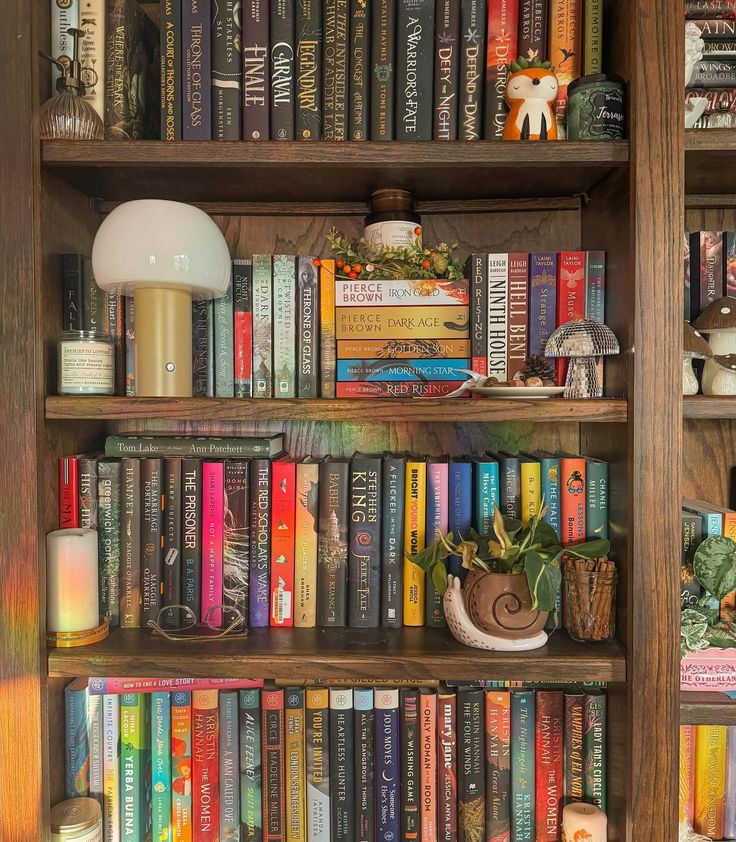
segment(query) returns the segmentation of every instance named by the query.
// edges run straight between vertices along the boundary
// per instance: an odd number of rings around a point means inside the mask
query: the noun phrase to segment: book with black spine
[[[333,842],[354,842],[354,757],[353,690],[348,688],[330,688],[329,693],[330,715],[330,734],[329,738],[330,756],[330,775],[331,835]]]
[[[355,688],[353,692],[354,720],[354,752],[355,842],[374,842],[375,818],[374,772],[375,720],[374,711],[373,688]]]
[[[381,568],[381,626],[391,628],[400,628],[403,624],[403,546],[404,514],[405,456],[394,454],[386,454],[383,459],[382,474],[382,510],[381,527],[382,535]]]
[[[250,558],[249,581],[249,625],[254,628],[268,627],[269,623],[271,508],[271,462],[267,459],[254,459],[250,464]]]
[[[458,106],[459,92],[458,87],[461,45],[460,36],[460,12],[461,0],[437,0],[435,14],[434,71],[433,140],[456,140],[458,136]]]
[[[318,269],[315,265],[315,258],[311,256],[299,256],[297,260],[297,304],[298,308],[297,335],[297,397],[316,398],[319,392],[319,355],[320,318]]]
[[[347,578],[349,499],[349,462],[342,460],[328,460],[320,464],[319,483],[319,522],[317,588],[317,627],[345,627],[347,619]]]
[[[522,58],[529,60],[537,58],[541,61],[546,61],[548,53],[548,0],[519,0],[518,54]]]
[[[350,480],[350,510],[348,576],[348,625],[353,628],[377,628],[380,624],[381,562],[381,487],[382,457],[355,452],[351,461]]]
[[[76,253],[62,254],[62,280],[63,288],[62,313],[63,331],[75,331],[82,330],[83,308],[83,255]]]
[[[240,13],[240,0],[218,0],[213,5],[211,36],[212,122],[212,136],[213,140],[228,141],[241,139],[241,85],[242,79]]]
[[[370,140],[393,140],[395,136],[395,127],[394,110],[395,105],[394,86],[396,53],[395,48],[396,16],[396,0],[374,0],[372,7],[371,28],[371,78],[370,101]]]
[[[182,458],[182,565],[181,604],[190,609],[196,618],[200,616],[202,537],[201,460],[197,458]]]
[[[478,140],[482,138],[483,122],[484,82],[486,57],[485,53],[486,39],[486,0],[461,0],[460,58],[458,126],[458,136],[460,140]]]
[[[270,82],[271,104],[270,116],[271,130],[271,139],[278,141],[294,141],[295,129],[295,25],[293,0],[271,0],[270,33]]]
[[[485,753],[484,714],[485,704],[484,691],[480,689],[460,689],[457,698],[457,758],[458,780],[458,842],[468,842],[483,837],[485,826]]]
[[[210,140],[212,136],[211,95],[211,4],[210,0],[181,0],[182,6],[181,81],[182,91],[182,140]]]
[[[249,525],[250,516],[249,495],[249,460],[226,460],[224,464],[224,477],[225,499],[223,541],[224,539],[223,605],[232,607],[244,621],[247,627],[248,616],[250,551],[249,538],[250,534]],[[236,617],[226,612],[225,620],[226,624]]]
[[[434,43],[434,0],[397,0],[396,43],[396,79],[395,84],[396,106],[396,139],[402,141],[432,140],[432,94]]]
[[[194,300],[192,307],[192,396],[197,397],[214,397],[214,319],[213,300]]]
[[[146,628],[149,621],[157,621],[161,605],[161,570],[163,517],[162,506],[163,484],[163,464],[161,458],[142,458],[141,463],[141,499],[142,503],[141,522],[141,585],[142,625]],[[200,616],[198,605],[196,615]]]
[[[182,75],[181,71],[182,23],[182,0],[161,0],[159,30],[160,35],[161,89],[161,140],[174,141],[182,139]]]
[[[242,114],[243,126],[242,135],[244,140],[270,140],[270,16],[268,0],[244,0],[242,35]]]
[[[163,461],[163,535],[164,539],[163,552],[163,588],[162,603],[164,607],[178,605],[181,601],[182,550],[181,546],[182,528],[182,461],[180,457],[166,457]],[[161,614],[165,628],[179,628],[182,619],[180,610],[173,608]]]
[[[295,66],[296,88],[295,136],[297,140],[319,141],[322,135],[322,0],[296,0],[296,49]]]
[[[98,520],[97,527],[99,570],[99,590],[100,614],[109,618],[110,626],[120,626],[120,513],[121,467],[120,460],[105,460],[98,462]]]
[[[322,136],[325,141],[341,141],[347,139],[347,101],[349,92],[348,71],[348,0],[325,0],[323,24],[323,119]]]
[[[105,294],[97,285],[94,278],[91,259],[85,256],[82,260],[83,290],[83,308],[82,329],[89,332],[101,333],[105,307]]]
[[[419,722],[419,691],[414,689],[402,689],[399,694],[400,698],[400,759],[401,781],[401,842],[414,842],[419,838],[420,830],[420,777]]]
[[[97,457],[81,455],[78,461],[79,495],[79,528],[97,529],[97,511],[98,507],[97,484]]]
[[[371,31],[370,8],[366,0],[351,0],[350,8],[349,45],[349,74],[350,78],[349,93],[348,136],[351,141],[361,141],[369,139],[369,98],[371,73],[370,68],[370,37]]]

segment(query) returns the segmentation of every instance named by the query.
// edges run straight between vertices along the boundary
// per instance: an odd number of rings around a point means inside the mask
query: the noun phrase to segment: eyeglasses
[[[194,611],[188,606],[177,604],[166,606],[160,610],[155,620],[149,620],[147,626],[155,633],[171,641],[193,641],[214,640],[226,637],[233,639],[245,639],[248,635],[246,620],[242,613],[232,605],[223,605],[211,606],[205,614],[204,621],[200,623]]]

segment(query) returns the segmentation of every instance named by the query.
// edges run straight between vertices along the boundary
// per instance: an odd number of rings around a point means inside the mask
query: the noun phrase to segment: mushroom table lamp
[[[602,397],[602,385],[598,379],[596,357],[619,354],[619,344],[613,332],[604,324],[587,319],[578,319],[563,324],[550,335],[545,347],[545,355],[549,357],[568,357],[569,361],[564,397],[568,399],[593,398]]]
[[[719,391],[728,385],[721,375],[723,368],[715,358],[736,354],[736,298],[721,297],[709,304],[696,319],[692,326],[698,331],[708,335],[708,341],[713,357],[705,360],[701,381],[703,395],[714,395],[735,394],[734,390]]]
[[[710,359],[713,354],[706,340],[688,323],[684,321],[683,352],[683,395],[696,395],[700,387],[692,365],[693,359]]]
[[[93,244],[92,263],[96,282],[101,289],[135,297],[135,348],[136,394],[143,396],[187,397],[192,395],[192,299],[217,299],[227,292],[231,270],[228,246],[219,228],[206,213],[190,205],[165,200],[138,200],[121,204],[110,213],[99,228]]]

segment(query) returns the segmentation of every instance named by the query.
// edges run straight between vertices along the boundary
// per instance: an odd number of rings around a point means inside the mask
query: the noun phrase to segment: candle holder
[[[607,815],[595,805],[582,802],[576,802],[567,805],[563,808],[562,821],[562,831],[561,838],[562,842],[607,842]]]
[[[109,618],[104,617],[101,623],[96,627],[88,630],[71,632],[59,632],[47,631],[47,643],[50,647],[57,648],[71,648],[93,644],[101,641],[108,637],[109,633]]]

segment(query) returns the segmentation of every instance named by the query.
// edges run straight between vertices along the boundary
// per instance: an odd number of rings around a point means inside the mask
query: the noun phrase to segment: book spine
[[[271,485],[271,461],[264,459],[253,460],[251,465],[250,510],[250,546],[251,550],[249,594],[249,622],[251,627],[256,628],[269,626],[270,564],[271,507],[270,493]]]
[[[272,467],[271,503],[272,509],[270,602],[270,626],[293,627],[295,548],[296,488],[296,464],[292,461],[275,461]]]
[[[725,294],[722,254],[723,248],[723,232],[717,231],[701,231],[690,234],[690,283],[691,297],[690,314],[692,322],[714,301]]]
[[[420,816],[421,842],[438,842],[437,802],[437,693],[433,690],[424,689],[420,692],[419,703],[419,745],[420,767]]]
[[[219,628],[222,624],[223,584],[223,562],[224,466],[222,462],[203,462],[202,467],[202,566],[200,623]]]
[[[736,21],[728,19],[723,20],[721,19],[697,19],[692,22],[700,29],[701,37],[709,41],[724,40],[728,40],[736,38]]]
[[[731,19],[736,18],[736,5],[733,0],[685,0],[685,13],[687,19],[693,18],[714,19],[722,18]]]
[[[561,512],[562,528],[561,541],[563,546],[584,542],[586,538],[586,503],[585,499],[586,479],[586,462],[582,457],[562,457],[560,461],[561,483]]]
[[[262,842],[263,832],[262,809],[261,727],[260,696],[259,690],[242,690],[239,694],[240,752],[240,794],[242,842]]]
[[[355,842],[374,842],[375,824],[374,781],[374,765],[375,743],[374,735],[375,721],[373,702],[374,692],[372,688],[355,688],[353,692],[354,714],[354,740],[355,744],[354,761],[355,807]]]
[[[480,140],[483,132],[483,117],[486,29],[486,0],[461,0],[460,49],[458,134],[460,140]]]
[[[695,806],[693,827],[696,832],[707,836],[711,839],[721,839],[723,835],[723,815],[725,803],[725,774],[726,764],[727,730],[725,726],[697,725],[696,730],[695,780]]]
[[[480,689],[462,690],[458,695],[458,802],[458,813],[459,817],[458,838],[459,842],[468,842],[483,838],[485,830],[485,760],[484,737],[484,691]]]
[[[314,628],[316,624],[317,555],[319,518],[319,465],[315,463],[303,463],[296,465],[295,561],[294,605],[294,627]]]
[[[272,259],[270,255],[254,255],[253,262],[253,397],[271,398],[273,394],[273,348],[272,325],[273,312],[272,289]]]
[[[584,800],[593,803],[605,812],[607,808],[606,778],[607,760],[606,744],[607,724],[607,712],[606,695],[602,693],[586,695],[584,701],[584,721],[583,742],[585,762],[584,767]]]
[[[560,137],[565,138],[564,130],[566,125],[567,97],[567,89],[569,84],[581,75],[582,7],[583,0],[550,0],[549,11],[549,58],[555,70],[559,85],[558,96],[555,109]]]
[[[319,318],[320,317],[318,271],[313,257],[299,256],[298,261],[297,283],[298,301],[298,347],[297,396],[307,398],[317,398],[319,394]]]
[[[163,582],[162,605],[167,606],[179,605],[181,600],[182,550],[181,544],[182,526],[182,499],[181,495],[182,461],[180,457],[168,457],[164,459],[163,514]],[[181,618],[179,609],[170,609],[162,614],[163,621],[167,626],[175,628],[179,626]]]
[[[322,0],[296,0],[296,55],[295,59],[296,95],[295,136],[297,140],[306,140],[317,141],[321,139],[322,126]]]
[[[105,293],[97,286],[92,270],[91,258],[82,257],[83,292],[82,329],[90,332],[101,333],[105,307],[104,302]]]
[[[233,260],[233,331],[234,375],[234,398],[252,397],[252,344],[253,324],[252,301],[253,266],[251,260]]]
[[[331,836],[330,780],[329,719],[328,703],[329,691],[322,689],[306,689],[306,761],[307,777],[306,804],[307,838],[312,842],[330,842]]]
[[[287,842],[307,842],[306,818],[306,771],[305,748],[305,691],[301,689],[288,689],[285,695],[285,765],[288,783],[286,794],[286,832]]]
[[[82,254],[63,254],[62,259],[62,280],[63,290],[62,309],[63,331],[75,331],[82,330],[83,304],[83,281]]]
[[[147,835],[146,831],[150,820],[150,806],[147,795],[146,778],[150,773],[150,736],[146,720],[151,717],[147,698],[142,693],[123,694],[120,698],[120,736],[121,750],[120,759],[122,800],[121,819],[121,834],[124,839],[144,840]]]
[[[430,544],[448,534],[449,507],[449,470],[447,461],[430,461],[427,466],[426,542]],[[425,577],[425,625],[433,627],[442,627],[446,625],[444,615],[442,594],[437,590],[431,577]]]
[[[425,382],[428,378],[429,382],[456,381],[464,382],[468,376],[461,370],[469,368],[471,362],[470,358],[448,361],[441,359],[424,359],[401,361],[387,361],[383,359],[371,360],[337,360],[337,382],[409,382],[416,381]]]
[[[242,113],[243,121],[242,134],[244,140],[270,140],[270,24],[269,3],[265,0],[245,0],[243,20],[242,73]]]
[[[181,602],[196,617],[200,617],[201,590],[202,536],[202,480],[200,460],[192,458],[182,459],[182,565]]]
[[[78,689],[74,684],[66,687],[64,692],[65,750],[65,790],[67,798],[89,795],[89,720],[88,697],[86,685]]]
[[[347,618],[347,593],[348,531],[349,505],[349,465],[345,462],[324,462],[320,464],[319,483],[319,524],[317,590],[317,625],[321,627],[345,626]]]
[[[509,339],[508,332],[509,314],[508,310],[509,272],[509,255],[502,253],[488,254],[487,284],[488,290],[487,319],[488,323],[487,350],[487,375],[496,377],[500,382],[506,381],[511,374],[508,369],[508,355]]]
[[[456,140],[458,136],[458,108],[459,92],[458,87],[461,45],[460,38],[460,10],[461,0],[438,0],[436,6],[434,57],[433,140]]]
[[[406,557],[416,554],[425,548],[426,526],[426,478],[427,466],[425,462],[407,461],[405,475],[404,544],[403,585],[403,620],[405,626],[423,626],[425,621],[425,575],[423,570]]]
[[[518,458],[507,455],[502,455],[500,461],[500,474],[501,478],[500,495],[500,504],[504,515],[510,518],[521,519],[521,485],[520,462]]]
[[[597,322],[605,323],[605,289],[606,267],[606,253],[602,251],[587,251],[586,256],[586,267],[585,280],[586,292],[585,317]],[[597,371],[600,384],[604,386],[604,375],[603,358],[599,357],[597,361]]]
[[[448,280],[440,279],[435,281],[417,280],[382,280],[360,281],[341,278],[335,282],[335,306],[345,307],[356,306],[365,307],[405,305],[423,307],[430,303],[434,306],[468,305],[470,301],[469,294],[469,282],[465,280]],[[407,354],[413,357],[430,356],[427,351]],[[373,355],[360,353],[352,356],[365,358]],[[345,358],[349,355],[342,354],[339,358]],[[442,356],[432,352],[431,356]],[[343,347],[348,342],[342,342]]]
[[[324,118],[322,139],[330,141],[347,139],[347,125],[346,121],[348,88],[347,73],[348,49],[348,0],[326,0],[324,6],[324,31],[323,60],[324,66],[323,87]]]
[[[192,351],[193,397],[214,397],[214,317],[213,300],[198,300],[193,302],[193,340]]]
[[[194,690],[192,694],[192,782],[193,804],[193,838],[200,842],[219,842],[219,754],[220,744],[218,702],[218,690]]]
[[[396,37],[396,78],[395,85],[396,107],[396,140],[432,140],[433,100],[432,96],[434,28],[434,0],[397,0]]]
[[[564,697],[564,804],[583,801],[583,781],[584,763],[583,746],[583,732],[584,722],[583,693],[565,692]]]
[[[586,540],[592,540],[598,538],[608,539],[608,463],[593,459],[587,459],[586,467]]]
[[[220,838],[224,840],[238,839],[240,832],[239,774],[239,728],[238,695],[236,691],[220,692],[219,703],[219,731],[220,735],[219,758],[219,799],[220,813],[219,820]]]
[[[539,514],[541,506],[541,467],[539,461],[520,461],[520,506],[522,525],[527,526],[531,518]]]
[[[213,310],[214,338],[215,397],[234,397],[234,355],[233,332],[233,283],[232,276],[227,291],[223,296],[214,300]]]
[[[485,376],[488,374],[488,274],[487,256],[483,254],[473,254],[469,259],[467,269],[470,280],[470,293],[471,365],[472,371]]]
[[[103,696],[89,696],[88,701],[88,733],[89,755],[89,796],[97,800],[103,807],[103,700]]]
[[[682,511],[681,516],[681,526],[682,548],[680,578],[681,604],[688,607],[697,605],[700,598],[702,589],[695,575],[693,565],[695,551],[703,539],[702,519],[699,515]]]
[[[213,459],[232,458],[255,458],[263,456],[276,459],[283,451],[283,434],[279,433],[271,436],[257,437],[242,436],[222,437],[152,436],[108,436],[105,440],[105,455],[109,457],[130,456],[134,455],[141,456],[207,456]]]
[[[563,695],[561,690],[544,691],[540,689],[537,693],[536,718],[536,825],[538,842],[556,842],[560,837],[561,828],[563,789]]]
[[[510,730],[511,726],[510,703],[510,692],[506,690],[490,690],[485,693],[486,802],[485,842],[503,842],[509,839],[511,815],[510,810],[510,789],[511,785],[510,764]]]
[[[393,140],[395,130],[394,109],[395,41],[396,13],[396,0],[377,0],[372,5],[371,32],[371,64],[372,70],[370,100],[370,140]]]
[[[474,505],[473,526],[480,535],[490,535],[495,507],[500,506],[500,475],[498,463],[494,460],[489,461],[477,460],[473,465],[473,501]]]
[[[68,69],[73,57],[73,39],[68,33],[69,28],[78,28],[80,24],[80,15],[79,0],[51,0],[51,22],[50,55]],[[53,88],[61,73],[56,65],[51,65],[51,80]]]
[[[382,530],[381,572],[381,623],[383,627],[397,628],[403,625],[403,523],[405,478],[405,460],[402,456],[386,455],[384,459],[382,473],[383,483]]]
[[[585,314],[585,252],[561,252],[558,256],[557,299],[557,327],[567,322],[583,318]],[[567,359],[558,358],[555,362],[557,385],[564,385],[567,371]]]
[[[724,295],[731,297],[736,297],[736,232],[723,232],[723,265],[724,287]]]
[[[111,626],[120,626],[120,519],[121,467],[119,462],[101,461],[98,466],[98,543],[100,614],[108,617]]]
[[[120,542],[120,624],[122,628],[139,628],[141,624],[141,488],[140,459],[125,458],[121,461]]]
[[[354,774],[353,765],[354,745],[353,694],[351,689],[334,688],[329,690],[330,722],[329,748],[330,752],[330,778],[331,826],[332,838],[337,842],[351,842],[354,838]]]
[[[125,305],[123,296],[109,292],[104,295],[106,309],[104,314],[103,331],[109,335],[114,344],[115,386],[115,395],[125,395],[125,337],[124,314]]]
[[[472,476],[472,463],[468,461],[451,461],[449,465],[448,478],[448,534],[455,543],[466,536],[472,524],[472,505],[473,501]],[[448,560],[448,573],[460,577],[462,569],[460,556],[450,556]]]
[[[369,113],[370,69],[370,40],[371,32],[370,7],[362,0],[350,0],[350,14],[349,101],[348,132],[349,140],[360,141],[369,139]]]
[[[171,693],[171,734],[172,818],[172,842],[191,842],[193,818],[192,813],[191,770],[192,762],[192,721],[191,692],[185,691]]]
[[[160,33],[161,91],[161,140],[173,141],[182,139],[182,79],[180,58],[182,54],[182,3],[187,0],[164,0],[160,4],[160,14],[159,29]]]
[[[694,821],[695,791],[695,755],[696,725],[681,725],[679,731],[679,799],[678,822],[687,821],[691,826]],[[732,757],[736,755],[729,752],[730,746],[727,745],[727,757]]]
[[[547,341],[557,325],[556,318],[557,282],[557,254],[552,252],[534,253],[529,256],[530,269],[529,274],[529,356],[544,356]]]
[[[376,790],[375,795],[376,821],[375,842],[395,842],[399,837],[401,808],[400,801],[399,716],[399,690],[383,689],[375,692],[374,702],[375,708],[375,742],[376,746],[375,767]]]
[[[77,469],[78,473],[79,499],[78,505],[79,515],[79,527],[97,529],[98,502],[97,487],[97,458],[91,457],[79,456]]]
[[[547,59],[548,36],[547,27],[547,0],[519,0],[518,56],[529,59],[536,57],[542,61]],[[597,69],[596,73],[602,72]]]
[[[60,457],[58,461],[59,491],[59,529],[80,527],[79,516],[80,501],[79,480],[79,459],[75,456],[70,457]]]
[[[584,52],[583,57],[583,75],[599,74],[603,72],[603,5],[602,0],[585,0],[584,13],[584,19],[585,29],[583,41]]]
[[[484,139],[501,138],[508,110],[504,97],[505,88],[508,76],[508,65],[517,58],[518,41],[519,0],[488,0],[487,13],[487,38]]]
[[[226,622],[235,617],[235,612],[248,624],[250,558],[250,540],[249,462],[244,460],[226,460],[224,468],[225,511],[224,515],[223,556],[224,560],[223,583],[223,604],[234,610],[227,612]]]
[[[535,743],[534,739],[535,717],[535,694],[533,690],[512,691],[511,698],[511,838],[514,842],[535,842],[534,788],[535,784]]]
[[[381,509],[380,505],[382,486],[381,472],[382,466],[381,459],[355,455],[352,461],[350,480],[350,515],[348,569],[348,625],[355,628],[377,628],[380,624],[381,561]]]
[[[698,88],[716,88],[733,87],[736,82],[736,63],[727,59],[717,60],[712,58],[697,62],[691,79],[691,86]]]
[[[401,805],[401,842],[413,842],[420,838],[419,789],[419,694],[417,690],[401,689],[400,694],[399,737],[400,741]]]
[[[263,790],[264,842],[286,842],[286,830],[285,823],[286,813],[284,751],[284,690],[274,690],[262,692],[262,736]]]
[[[456,694],[451,692],[439,692],[437,704],[437,725],[438,780],[437,784],[438,800],[437,806],[438,810],[438,842],[456,842],[458,829],[457,801],[458,783],[456,711]]]
[[[130,296],[124,298],[125,304],[125,389],[124,395],[128,397],[134,397],[136,392],[135,385],[135,336],[134,297]]]
[[[181,0],[182,28],[181,60],[182,66],[182,127],[181,132],[183,140],[210,140],[212,135],[211,92],[210,18],[211,12],[209,0]]]
[[[152,840],[170,840],[172,835],[172,794],[171,745],[171,695],[167,692],[151,693],[151,739],[152,777],[151,792]]]
[[[513,253],[508,255],[509,274],[508,301],[508,336],[507,359],[507,374],[511,377],[525,368],[528,356],[528,326],[529,318],[528,295],[529,271],[529,255],[525,253]]]
[[[295,130],[295,85],[294,81],[295,59],[295,25],[293,0],[276,0],[271,3],[270,34],[271,41],[270,56],[270,81],[271,103],[270,109],[271,139],[279,141],[287,141],[294,140]]]
[[[336,326],[335,303],[335,260],[321,260],[320,265],[319,288],[320,316],[320,375],[321,379],[320,394],[321,398],[334,398],[336,391],[335,387],[336,377]]]
[[[336,387],[336,398],[385,398],[444,397],[457,390],[458,380],[447,381],[385,381],[337,382]]]
[[[335,141],[335,66],[337,27],[337,0],[324,0],[323,41],[323,114],[322,139],[328,141]]]
[[[724,824],[723,832],[726,838],[736,836],[736,726],[728,726],[727,729],[726,770],[725,793]]]
[[[105,694],[103,698],[103,802],[102,806],[103,824],[103,842],[120,842],[120,822],[121,804],[120,781],[120,701],[119,696]]]
[[[240,3],[236,0],[217,0],[212,7],[211,46],[211,104],[212,140],[239,140],[241,136],[241,91],[242,75],[241,58]]]

